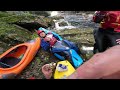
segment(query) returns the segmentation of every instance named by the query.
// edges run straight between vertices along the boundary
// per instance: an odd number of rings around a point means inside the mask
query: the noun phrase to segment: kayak
[[[38,37],[33,40],[31,40],[27,42],[20,44],[17,45],[9,49],[1,55],[0,56],[0,78],[3,79],[13,78],[19,74],[32,60],[36,54],[38,50],[40,47],[40,45],[41,41],[39,37]]]
[[[75,68],[71,65],[69,61],[65,60],[66,61],[59,61],[57,64],[54,75],[54,79],[63,79],[72,74],[75,70]]]

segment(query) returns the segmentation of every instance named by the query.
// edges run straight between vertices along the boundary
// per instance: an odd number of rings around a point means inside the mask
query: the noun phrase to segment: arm
[[[55,37],[59,40],[63,40],[61,36],[54,32],[52,32]]]
[[[120,49],[120,45],[116,45],[101,53],[96,53],[98,54],[93,55],[93,57],[87,61],[82,65],[76,69],[76,70],[73,74],[66,78],[71,79],[93,79],[108,78],[120,78],[120,59],[119,61],[120,53],[119,55]],[[108,77],[109,76],[111,77]]]
[[[99,79],[106,75],[110,73],[112,73],[111,68],[109,65],[111,62],[107,60],[110,60],[111,57],[108,56],[103,53],[98,53],[96,54],[90,59],[84,63],[84,64],[77,68],[75,72],[68,77],[66,78],[69,79]],[[114,60],[112,59],[111,59],[112,61]]]

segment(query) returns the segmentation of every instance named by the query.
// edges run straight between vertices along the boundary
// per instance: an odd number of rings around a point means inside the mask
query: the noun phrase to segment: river
[[[89,28],[94,28],[98,26],[96,23],[95,25],[93,21],[92,23],[92,18],[94,13],[93,12],[85,13],[86,12],[73,13],[69,12],[71,11],[67,12],[62,12],[62,13],[58,11],[53,11],[52,13],[51,11],[51,16],[60,16],[64,17],[64,19],[54,20],[55,24],[55,28],[53,29],[57,30],[61,30],[75,28],[86,28],[91,27]],[[64,23],[62,22],[66,23],[66,25],[60,26],[60,23]]]
[[[54,30],[60,30],[69,29],[67,30],[74,28],[82,28],[82,30],[87,30],[84,28],[97,28],[98,26],[98,24],[95,24],[92,20],[92,19],[94,12],[92,11],[88,13],[89,12],[84,12],[74,13],[69,12],[71,11],[63,12],[65,11],[62,12],[58,11],[55,11],[51,12],[51,14],[52,18],[54,16],[59,16],[57,17],[61,16],[65,18],[57,20],[54,20],[55,24],[55,26]],[[82,45],[82,49],[88,53],[91,53],[93,51],[93,47],[83,46]],[[61,23],[64,23],[62,26]]]

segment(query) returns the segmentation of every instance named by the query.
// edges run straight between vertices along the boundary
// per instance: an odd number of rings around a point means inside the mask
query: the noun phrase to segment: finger
[[[47,65],[45,69],[47,70],[45,71],[50,71],[51,69],[50,65]]]
[[[54,71],[50,70],[47,72],[51,73]]]
[[[119,45],[120,43],[120,42],[118,43]]]
[[[118,41],[120,41],[120,39],[115,40]]]
[[[42,71],[47,71],[48,69],[48,65],[47,64],[42,67]]]
[[[44,66],[46,65],[42,66],[42,70],[46,70],[46,66]]]
[[[46,64],[42,67],[44,68],[49,67],[49,64]]]
[[[120,44],[120,41],[116,42],[119,44]]]

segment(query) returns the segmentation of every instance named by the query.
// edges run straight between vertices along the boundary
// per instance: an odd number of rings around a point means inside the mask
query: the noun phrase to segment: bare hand
[[[46,41],[50,41],[50,38],[49,37],[45,37],[44,40]]]
[[[42,66],[42,71],[43,73],[46,78],[46,79],[50,79],[52,75],[52,71],[53,72],[49,64],[44,64],[46,65]]]
[[[119,45],[120,43],[120,39],[117,39],[116,41]]]

